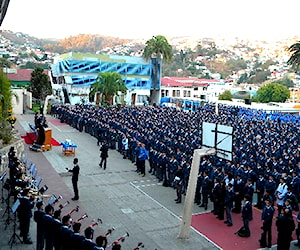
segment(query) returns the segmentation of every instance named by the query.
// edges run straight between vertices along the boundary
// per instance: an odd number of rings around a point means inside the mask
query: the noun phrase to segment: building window
[[[177,90],[176,92],[176,96],[179,97],[180,97],[180,90]]]
[[[169,96],[169,90],[165,90],[166,94],[166,96]]]
[[[176,91],[174,89],[172,92],[172,97],[176,97]]]

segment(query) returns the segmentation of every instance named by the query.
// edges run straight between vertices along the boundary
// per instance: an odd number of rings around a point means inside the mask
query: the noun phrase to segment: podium
[[[44,129],[45,133],[45,139],[43,145],[40,145],[36,144],[37,139],[38,141],[38,137],[34,132],[28,133],[27,132],[27,136],[31,139],[33,143],[30,147],[31,150],[39,152],[43,151],[47,151],[52,149],[52,143],[51,145],[52,139],[52,129],[50,128],[46,128]]]
[[[51,150],[52,148],[51,139],[52,141],[52,129],[50,128],[45,128],[45,140],[41,148],[43,150],[41,151]]]

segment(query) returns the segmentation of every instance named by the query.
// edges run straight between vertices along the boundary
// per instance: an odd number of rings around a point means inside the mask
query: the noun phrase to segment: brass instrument
[[[103,236],[107,237],[110,236],[115,229],[113,226],[112,228],[108,229],[105,235]]]
[[[67,215],[70,216],[72,215],[72,213],[80,211],[79,210],[79,206],[77,206],[71,210]]]
[[[73,223],[77,223],[82,220],[83,220],[89,216],[85,213],[86,214],[84,214],[78,219]]]
[[[37,198],[51,198],[51,195],[46,195],[38,194],[37,192],[37,194],[30,192],[31,190],[29,192],[29,197],[33,200]],[[18,195],[17,193],[17,198],[22,198],[23,196],[20,192]]]
[[[94,226],[98,226],[98,225],[103,223],[103,221],[99,218],[98,217],[97,221],[88,226],[88,227],[93,228]]]
[[[127,231],[126,234],[125,234],[116,240],[114,241],[110,244],[107,246],[109,247],[119,244],[120,242],[124,242],[127,236],[128,237],[129,237],[129,233]]]
[[[133,248],[133,250],[139,250],[140,248],[144,248],[144,244],[141,242],[139,242],[137,246],[138,247]]]
[[[60,195],[57,197],[53,194],[51,198],[54,200],[50,201],[48,201],[52,203],[48,203],[52,206],[53,206],[60,200],[64,198]]]
[[[66,203],[62,204],[59,205],[59,209],[57,210],[61,210],[69,204],[71,203],[68,201]]]

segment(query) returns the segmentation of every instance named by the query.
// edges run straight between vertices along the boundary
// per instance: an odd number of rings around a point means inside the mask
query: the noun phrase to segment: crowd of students
[[[245,204],[252,203],[264,211],[271,205],[277,205],[279,215],[288,208],[297,211],[300,192],[300,117],[294,115],[277,113],[223,105],[219,105],[217,115],[216,108],[213,104],[206,104],[194,112],[188,112],[172,108],[145,106],[147,107],[116,107],[106,108],[83,105],[68,106],[59,104],[51,106],[51,114],[64,122],[69,124],[81,132],[86,132],[98,139],[98,144],[104,142],[112,149],[116,149],[126,158],[137,164],[137,172],[145,176],[145,159],[149,160],[150,168],[148,172],[155,176],[166,186],[176,188],[177,194],[176,203],[180,203],[187,188],[193,153],[194,149],[201,148],[202,140],[202,122],[216,123],[233,127],[233,161],[223,160],[214,156],[203,157],[200,163],[196,194],[195,203],[207,210],[210,199],[213,204],[213,211],[220,219],[224,219],[224,209],[226,213],[226,222],[228,226],[232,226],[231,212],[242,212]],[[264,229],[261,241],[262,246],[270,244],[264,238],[270,231]],[[252,219],[250,215],[243,216],[244,226],[249,232],[248,221]],[[269,210],[262,213],[268,218]],[[257,199],[253,201],[254,193],[258,194]],[[246,200],[242,206],[242,199]]]

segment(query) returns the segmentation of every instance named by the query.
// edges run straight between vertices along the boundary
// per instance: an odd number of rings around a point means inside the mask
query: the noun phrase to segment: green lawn
[[[32,104],[32,111],[35,112],[39,112],[40,110],[40,105],[38,104]]]

